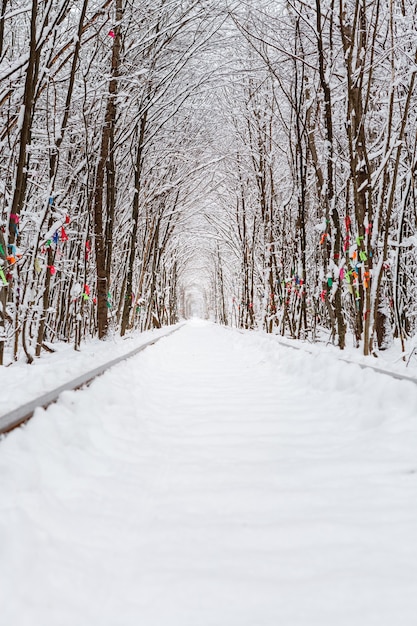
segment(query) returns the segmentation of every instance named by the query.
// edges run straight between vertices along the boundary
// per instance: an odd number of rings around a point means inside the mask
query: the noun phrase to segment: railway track
[[[77,390],[86,387],[96,378],[111,368],[124,361],[138,354],[150,346],[155,344],[162,339],[171,335],[179,330],[184,325],[182,324],[166,334],[150,340],[126,354],[105,363],[68,382],[1,416],[0,417],[0,435],[4,435],[26,423],[32,416],[37,408],[44,408],[57,401],[61,393],[65,391]]]
[[[25,423],[31,418],[36,408],[44,408],[57,401],[61,393],[65,391],[80,389],[87,386],[96,378],[114,366],[136,355],[150,346],[178,331],[184,325],[183,324],[161,336],[150,340],[126,354],[101,365],[37,398],[7,413],[0,417],[0,435],[4,435]],[[370,369],[380,374],[385,375],[398,380],[403,380],[411,382],[417,385],[417,378],[388,370],[378,367],[349,360],[342,357],[335,357],[339,360],[346,363],[359,366],[362,369]],[[274,336],[273,338],[279,345],[288,348],[302,351],[314,356],[315,352],[302,345],[292,345]]]
[[[380,374],[385,375],[398,380],[402,380],[411,382],[417,385],[417,377],[396,372],[372,365],[351,360],[336,355],[334,358],[345,363],[358,366],[362,369],[370,369]],[[313,356],[317,356],[318,352],[311,350],[303,344],[299,345],[289,343],[293,340],[284,341],[280,336],[269,334],[265,334],[265,337],[270,338],[280,345],[284,347],[304,352]],[[246,330],[239,330],[238,332],[244,334],[252,331]]]
[[[336,359],[345,363],[358,366],[362,369],[369,369],[374,371],[380,374],[385,375],[398,380],[402,380],[411,382],[417,385],[417,377],[412,376],[403,374],[368,364],[362,363],[355,361],[347,359],[343,357],[335,356]],[[304,345],[292,345],[280,339],[275,337],[276,342],[283,346],[288,348],[302,351],[314,356],[318,354],[317,352],[310,350]]]

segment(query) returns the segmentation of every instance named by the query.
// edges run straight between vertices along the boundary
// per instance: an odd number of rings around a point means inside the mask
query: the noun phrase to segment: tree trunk
[[[96,172],[93,205],[93,212],[97,282],[97,319],[99,339],[104,339],[107,335],[108,330],[109,286],[108,267],[110,266],[109,255],[106,249],[104,226],[105,222],[104,215],[104,180],[110,152],[114,139],[116,116],[116,99],[118,88],[118,81],[121,51],[121,28],[120,24],[122,17],[122,0],[115,0],[115,12],[116,24],[113,30],[114,36],[113,40],[111,70],[111,78],[109,85],[106,110],[102,132],[100,154]]]

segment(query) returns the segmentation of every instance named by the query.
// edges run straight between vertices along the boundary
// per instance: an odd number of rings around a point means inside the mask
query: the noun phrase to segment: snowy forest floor
[[[289,349],[259,333],[241,333],[196,320],[97,379],[87,390],[63,393],[60,400],[0,442],[0,606],[5,626],[228,626],[414,626],[417,612],[417,453],[417,386],[338,361],[330,350],[317,355]],[[20,366],[1,370],[2,398],[13,394],[12,372]],[[76,368],[68,378],[85,366],[85,357],[75,355],[78,365],[69,365],[59,352],[43,361]],[[51,367],[31,367],[38,390]]]

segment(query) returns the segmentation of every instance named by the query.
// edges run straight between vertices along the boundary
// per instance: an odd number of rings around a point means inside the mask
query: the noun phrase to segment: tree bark
[[[97,274],[96,282],[97,298],[97,322],[99,339],[103,339],[107,336],[108,328],[108,310],[110,306],[109,295],[109,279],[108,275],[109,255],[107,251],[104,227],[105,222],[104,207],[104,185],[105,173],[108,162],[111,147],[114,137],[117,107],[116,102],[121,51],[121,38],[122,0],[114,0],[116,24],[113,30],[114,35],[112,51],[111,72],[111,79],[109,83],[107,103],[101,140],[100,154],[95,177],[95,188],[93,200],[93,213],[95,244],[96,270]]]

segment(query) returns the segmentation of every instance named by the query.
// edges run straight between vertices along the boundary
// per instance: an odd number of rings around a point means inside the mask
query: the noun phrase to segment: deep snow
[[[64,393],[57,404],[37,412],[31,423],[0,441],[0,593],[1,623],[7,626],[397,626],[416,626],[417,606],[417,386],[336,361],[331,354],[310,355],[281,346],[269,338],[193,322],[96,380],[87,391]]]

